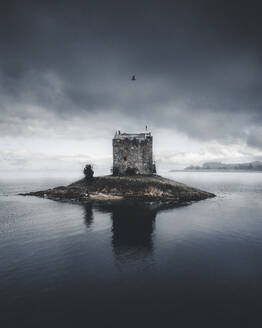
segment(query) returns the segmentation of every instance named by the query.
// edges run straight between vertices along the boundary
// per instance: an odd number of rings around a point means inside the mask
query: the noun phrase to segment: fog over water
[[[181,323],[201,323],[210,328],[219,322],[239,324],[247,322],[253,324],[260,321],[262,288],[261,278],[262,270],[261,258],[262,254],[262,204],[261,200],[262,186],[262,173],[176,172],[168,175],[176,180],[215,193],[217,197],[185,206],[162,211],[148,210],[125,204],[106,206],[78,205],[31,197],[16,196],[16,193],[47,188],[69,183],[71,178],[12,180],[0,180],[0,287],[1,319],[6,327],[37,327],[56,326],[69,327],[76,322],[86,323],[91,319],[108,320],[172,320]]]

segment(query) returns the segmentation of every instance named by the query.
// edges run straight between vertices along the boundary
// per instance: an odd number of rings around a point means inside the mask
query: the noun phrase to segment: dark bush
[[[85,176],[86,181],[87,180],[91,180],[93,177],[94,173],[93,168],[91,164],[87,164],[84,169],[83,172]]]

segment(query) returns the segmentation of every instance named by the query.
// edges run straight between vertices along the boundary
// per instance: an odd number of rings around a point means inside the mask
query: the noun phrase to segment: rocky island
[[[86,165],[84,172],[85,178],[75,182],[67,186],[61,186],[51,189],[26,193],[22,195],[36,196],[56,200],[80,202],[114,201],[127,200],[138,201],[166,205],[171,204],[175,205],[215,197],[214,194],[193,188],[181,183],[156,175],[156,169],[152,153],[152,137],[151,133],[130,134],[122,133],[117,131],[113,140],[113,162],[112,175],[93,177],[94,172],[91,165]]]
[[[107,176],[95,177],[89,180],[84,178],[67,186],[61,186],[51,189],[27,193],[22,195],[36,196],[56,200],[64,200],[78,202],[101,201],[124,200],[133,200],[137,201],[169,203],[177,204],[206,199],[207,198],[215,197],[214,194],[193,188],[181,183],[155,175],[156,176],[117,176],[109,175]]]

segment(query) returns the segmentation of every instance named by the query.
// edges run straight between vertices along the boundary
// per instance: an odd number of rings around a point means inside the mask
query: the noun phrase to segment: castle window
[[[124,157],[124,161],[127,161],[127,157],[125,155]]]

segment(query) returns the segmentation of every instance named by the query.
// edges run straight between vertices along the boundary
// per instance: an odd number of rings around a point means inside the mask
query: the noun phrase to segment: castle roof
[[[114,137],[114,139],[121,139],[119,140],[128,139],[138,139],[143,140],[147,138],[147,137],[151,137],[151,133],[150,132],[142,133],[122,133],[119,131],[117,131]]]

